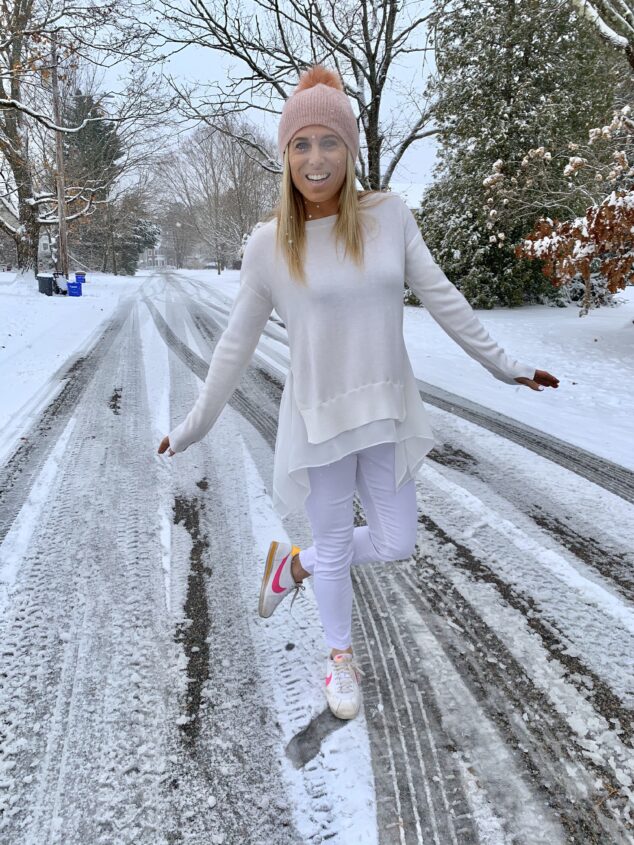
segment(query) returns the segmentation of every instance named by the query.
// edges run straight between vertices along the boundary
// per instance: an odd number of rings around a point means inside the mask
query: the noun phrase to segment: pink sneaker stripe
[[[290,554],[290,551],[284,558],[278,568],[274,576],[272,581],[271,588],[273,592],[278,593],[284,592],[286,588],[281,586],[279,581],[283,569]]]
[[[331,683],[332,679],[332,673],[330,673],[326,678],[326,686],[327,686]]]

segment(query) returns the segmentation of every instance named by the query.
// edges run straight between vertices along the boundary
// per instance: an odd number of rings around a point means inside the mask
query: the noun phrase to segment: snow
[[[38,412],[50,402],[62,385],[57,373],[68,362],[88,349],[100,334],[100,328],[124,297],[132,295],[144,281],[144,275],[132,278],[90,272],[81,297],[47,296],[39,293],[35,279],[5,272],[0,274],[0,369],[3,386],[0,407],[0,427],[4,434],[0,446],[0,460],[5,459],[14,449],[21,433]]]
[[[286,756],[282,756],[285,776],[294,796],[295,824],[306,842],[314,833],[314,820],[303,811],[319,786],[325,803],[332,806],[342,836],[340,840],[348,845],[374,845],[378,842],[374,804],[374,786],[365,716],[362,712],[358,718],[346,724],[346,729],[331,733],[322,744],[318,766],[304,767],[299,771],[294,768]],[[280,625],[279,618],[268,620],[255,619],[255,626],[265,629],[265,634],[253,637],[263,667],[276,651],[276,665],[262,676],[269,688],[266,698],[276,698],[279,723],[286,746],[297,732],[297,724],[306,724],[324,708],[321,691],[312,684],[306,684],[306,679],[320,677],[324,668],[327,649],[323,643],[316,603],[310,582],[307,586],[308,601],[297,602],[292,612],[292,624]],[[264,483],[252,458],[243,443],[242,450],[248,485],[253,492],[249,504],[256,548],[256,559],[265,559],[272,536],[283,542],[290,542],[282,524],[273,509]],[[290,674],[297,660],[293,653],[283,652],[283,646],[291,637],[296,626],[298,630],[293,640],[301,644],[304,688],[295,707],[289,711],[286,691],[280,679]],[[243,565],[240,583],[250,594],[249,606],[254,606],[260,585],[260,572]],[[293,673],[293,684],[299,683],[299,677]]]
[[[18,574],[19,565],[25,554],[35,527],[39,522],[49,499],[49,491],[58,471],[75,425],[75,418],[72,416],[45,462],[29,493],[28,497],[0,546],[0,618],[2,618],[9,594]]]
[[[158,443],[170,428],[169,393],[169,381],[166,377],[169,367],[167,347],[156,331],[149,313],[146,309],[140,328],[145,365],[147,398],[152,417],[154,441]],[[168,494],[170,484],[162,484],[158,509],[161,527],[160,536],[161,544],[162,570],[164,575],[166,607],[171,613],[171,534],[173,525],[171,511],[172,503]],[[159,472],[164,479],[169,478],[169,469],[164,460],[157,454],[155,458]],[[146,296],[152,296],[152,282],[146,282],[143,289]]]
[[[478,317],[494,339],[514,357],[551,373],[560,379],[559,387],[537,393],[524,386],[510,386],[494,379],[450,340],[425,309],[406,307],[404,330],[407,346],[417,378],[471,400],[633,470],[634,452],[631,444],[634,371],[634,287],[629,287],[616,298],[623,304],[592,311],[587,317],[579,318],[577,307],[558,308],[540,306],[477,312]]]
[[[610,550],[616,524],[623,549],[634,547],[631,505],[552,462],[446,411],[430,406],[432,424],[445,443],[463,443],[480,472],[471,475],[429,460],[420,471],[420,511],[475,557],[492,577],[479,579],[442,547],[433,559],[439,573],[477,612],[574,736],[580,754],[564,758],[571,796],[582,805],[597,798],[585,759],[612,774],[628,796],[634,773],[630,752],[616,719],[607,720],[563,658],[583,655],[583,666],[628,708],[632,703],[630,654],[634,640],[634,610],[609,573],[573,553],[529,516],[532,503],[561,516],[580,512],[599,548]],[[632,415],[634,288],[627,288],[618,307],[597,310],[580,320],[577,309],[540,306],[477,313],[492,335],[510,354],[560,377],[560,389],[536,392],[498,382],[466,356],[422,309],[405,308],[405,338],[417,377],[629,467],[634,467],[628,436]],[[131,359],[140,361],[136,381],[130,380],[133,413],[127,419],[148,416],[130,435],[152,451],[131,476],[151,498],[139,547],[158,575],[169,622],[183,622],[192,534],[173,515],[174,490],[194,488],[198,462],[213,448],[213,494],[202,499],[213,517],[227,513],[227,545],[240,544],[236,584],[240,608],[256,606],[261,562],[271,539],[288,540],[296,525],[278,520],[267,492],[270,451],[263,469],[256,440],[246,440],[239,413],[230,407],[219,419],[212,440],[172,460],[156,454],[156,445],[169,429],[179,389],[189,402],[199,385],[190,372],[181,369],[157,331],[149,310],[141,300],[132,312],[129,344],[115,346],[116,378]],[[344,728],[327,734],[310,764],[295,768],[288,746],[325,708],[320,682],[325,651],[311,582],[287,616],[264,620],[254,614],[247,617],[259,674],[257,695],[275,710],[278,732],[274,739],[289,801],[288,811],[305,842],[323,827],[339,845],[376,843],[382,784],[374,779],[368,728],[375,716],[371,708]],[[394,672],[416,673],[419,667],[407,664],[410,647],[418,646],[425,684],[398,711],[413,719],[431,696],[441,710],[443,737],[450,737],[479,840],[484,845],[510,845],[519,835],[528,843],[565,841],[559,818],[527,776],[522,754],[509,743],[490,709],[445,651],[444,642],[471,644],[459,624],[439,611],[421,615],[411,564],[400,581],[390,579],[389,567],[371,583],[383,606],[392,601],[413,641],[393,633],[405,658]],[[43,296],[9,274],[0,275],[0,375],[3,384],[0,417],[5,433],[0,455],[9,455],[37,413],[60,388],[62,368],[93,345],[105,322],[127,296],[151,300],[183,342],[204,359],[209,347],[179,306],[181,295],[170,290],[175,276],[142,276],[132,279],[92,274],[81,299]],[[36,550],[39,526],[59,500],[50,492],[86,491],[97,466],[114,488],[97,501],[108,514],[123,495],[114,485],[117,449],[105,439],[111,421],[114,438],[123,419],[102,414],[114,374],[92,395],[89,417],[71,416],[37,474],[22,507],[0,547],[0,617]],[[220,324],[225,323],[239,284],[239,272],[183,271],[175,275]],[[283,374],[288,365],[287,333],[272,319],[256,353]],[[72,652],[82,610],[82,605],[53,629]],[[535,614],[556,633],[562,649],[554,653],[530,622]],[[90,471],[60,487],[55,481],[78,455]],[[219,814],[226,799],[217,783],[204,798],[204,809]],[[527,742],[537,713],[528,698],[514,715],[525,722]],[[65,817],[56,800],[47,821],[61,836]],[[494,673],[501,659],[483,638],[478,645]],[[178,692],[184,698],[187,682],[185,653],[179,652]],[[232,708],[232,697],[208,683],[202,696],[225,696],[216,707]],[[154,738],[145,727],[136,749],[143,759],[151,751]],[[168,706],[156,716],[157,723],[190,719]],[[102,425],[100,444],[84,450],[85,432]],[[502,491],[487,480],[487,460],[504,482]],[[388,695],[379,702],[390,717],[399,709]],[[128,667],[131,655],[121,651],[116,667]],[[508,598],[519,597],[532,609],[525,613]],[[85,548],[74,548],[77,564],[84,566]],[[36,808],[43,824],[47,806],[41,797]],[[226,834],[212,831],[206,841],[222,842]],[[66,550],[61,547],[52,560],[63,565]],[[135,518],[128,529],[140,530],[142,520]],[[147,489],[138,479],[148,474]],[[384,645],[378,635],[377,656]]]
[[[463,352],[444,332],[424,308],[405,306],[404,335],[415,375],[419,379],[473,401],[628,468],[634,469],[634,452],[631,445],[632,418],[634,413],[634,396],[631,386],[634,382],[634,289],[631,285],[617,296],[618,305],[594,310],[581,319],[577,307],[556,308],[544,305],[477,311],[477,316],[495,340],[512,356],[551,373],[560,379],[560,387],[537,392],[521,385],[514,386],[498,381]],[[239,271],[226,271],[219,276],[208,271],[180,271],[179,275],[201,282],[230,306],[239,286]]]

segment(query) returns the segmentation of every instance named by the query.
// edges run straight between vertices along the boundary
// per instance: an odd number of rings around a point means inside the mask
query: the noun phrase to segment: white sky
[[[410,200],[414,200],[413,204],[417,204],[416,197],[422,194],[423,186],[432,182],[432,168],[435,160],[436,142],[434,138],[419,140],[411,145],[395,172],[392,182],[394,188],[398,186],[400,190],[407,193]],[[210,82],[222,80],[231,61],[225,55],[204,47],[188,46],[169,60],[166,64],[166,71],[183,80]],[[423,86],[423,77],[421,71],[415,68],[421,64],[422,54],[414,54],[413,61],[417,63],[409,68],[403,67],[398,69],[398,78],[404,82],[413,79],[422,92]],[[277,120],[271,118],[264,125],[273,139],[276,132]],[[264,122],[265,114],[254,109],[251,119],[260,123]],[[393,98],[388,96],[384,98],[385,109],[398,104]],[[237,60],[232,60],[234,69],[240,69]]]

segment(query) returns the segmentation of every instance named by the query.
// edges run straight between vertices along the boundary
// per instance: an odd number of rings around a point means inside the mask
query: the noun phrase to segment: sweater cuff
[[[183,452],[192,444],[185,438],[183,429],[184,427],[184,423],[182,423],[168,434],[170,446],[173,452],[178,453]]]
[[[523,377],[533,379],[536,371],[534,366],[516,362],[509,372],[503,375],[495,376],[500,380],[510,384],[516,384],[515,379],[519,377]]]

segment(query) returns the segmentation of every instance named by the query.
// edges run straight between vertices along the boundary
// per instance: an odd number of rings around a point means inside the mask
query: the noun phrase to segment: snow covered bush
[[[630,107],[626,106],[616,113],[609,124],[589,130],[587,143],[583,146],[576,144],[564,151],[554,150],[547,160],[544,155],[532,156],[534,164],[527,179],[539,183],[542,196],[554,197],[549,176],[552,168],[559,168],[569,180],[563,197],[554,196],[560,207],[566,197],[570,208],[583,207],[585,212],[562,220],[557,217],[544,215],[516,247],[517,258],[539,260],[544,274],[557,287],[570,286],[569,299],[581,302],[581,314],[586,314],[590,308],[610,301],[611,295],[634,281],[634,167],[629,164],[633,157],[634,127]],[[508,199],[505,184],[498,182],[492,187],[498,201]],[[588,205],[588,199],[594,197],[595,201]],[[605,196],[606,187],[612,190]]]
[[[536,162],[545,167],[553,149],[584,139],[589,123],[604,121],[611,113],[616,74],[610,54],[591,27],[557,0],[512,0],[437,0],[432,28],[438,73],[427,91],[434,98],[440,145],[434,183],[426,192],[418,215],[423,234],[436,260],[474,306],[515,305],[558,298],[560,293],[543,274],[539,263],[516,255],[515,247],[540,217],[550,213],[550,199],[534,204],[533,197],[539,195],[541,184],[533,181]],[[565,207],[566,183],[572,178],[559,173],[559,185],[563,208],[555,206],[558,215]]]
[[[611,294],[634,282],[634,190],[618,192],[614,191],[599,204],[589,207],[584,217],[562,222],[545,219],[540,221],[536,228],[517,248],[518,257],[541,259],[544,274],[556,285],[574,284],[579,290],[579,281],[583,280],[583,294],[581,298],[582,314],[586,314],[591,307],[605,303]]]

